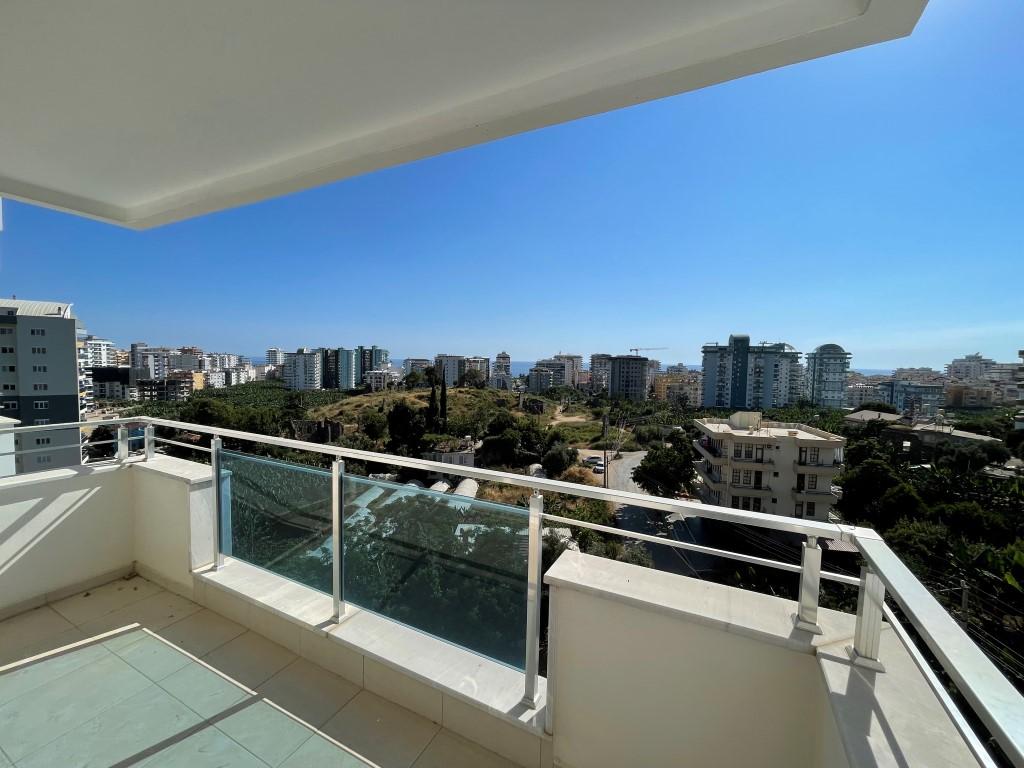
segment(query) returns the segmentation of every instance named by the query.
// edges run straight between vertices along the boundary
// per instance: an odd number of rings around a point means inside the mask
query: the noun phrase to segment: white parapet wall
[[[847,765],[813,649],[822,640],[792,626],[793,602],[568,551],[549,570],[544,580],[551,586],[551,624],[549,632],[549,691],[551,698],[555,764],[570,768],[685,765],[689,768],[739,766],[791,768]],[[853,628],[842,614],[835,614],[822,623],[827,634],[839,635]]]

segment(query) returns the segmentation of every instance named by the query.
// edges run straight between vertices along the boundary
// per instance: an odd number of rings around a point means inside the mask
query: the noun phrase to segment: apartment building
[[[550,368],[536,366],[531,368],[528,373],[528,391],[535,393],[542,393],[550,389],[554,386],[554,374]]]
[[[590,388],[592,392],[596,392],[607,391],[610,372],[610,368],[612,355],[605,353],[595,353],[590,356]]]
[[[836,409],[842,408],[846,398],[846,381],[852,355],[836,344],[823,344],[805,355],[806,367],[804,376],[805,384],[805,396],[807,400],[819,406]]]
[[[979,352],[955,359],[945,366],[946,375],[952,380],[961,381],[975,381],[987,378],[987,374],[996,364],[995,360],[983,357]]]
[[[951,383],[945,386],[945,398],[944,403],[946,408],[958,408],[971,409],[992,407],[994,403],[995,389],[992,385],[981,383]]]
[[[551,359],[563,363],[566,367],[566,386],[578,387],[580,383],[579,376],[582,369],[583,357],[580,355],[558,353]]]
[[[713,343],[703,346],[703,407],[754,409],[780,407],[795,403],[801,399],[803,392],[800,353],[789,344],[765,342],[752,346],[748,335],[730,335],[727,345]]]
[[[878,384],[876,388],[881,401],[891,405],[901,412],[917,416],[934,414],[937,409],[945,406],[945,388],[942,382],[923,382],[894,378],[888,381]]]
[[[406,376],[415,371],[420,373],[424,373],[428,367],[432,366],[432,361],[425,358],[405,358],[403,361],[403,371]]]
[[[271,347],[266,350],[265,355],[265,364],[267,365],[280,366],[284,364],[284,359],[285,353],[282,349],[275,347]]]
[[[511,376],[511,357],[507,352],[503,351],[496,355],[494,370],[494,374],[497,375]]]
[[[364,379],[364,383],[374,392],[383,390],[393,386],[398,383],[401,374],[396,370],[388,367],[366,372]]]
[[[135,342],[130,345],[129,362],[130,367],[134,369],[145,369],[146,377],[152,379],[164,379],[172,368],[170,364],[170,355],[177,351],[164,347],[151,347],[145,342]]]
[[[24,426],[79,422],[86,393],[83,387],[81,360],[86,356],[80,352],[77,334],[77,322],[70,304],[61,302],[0,299],[0,416],[20,421]],[[19,473],[80,464],[80,430],[67,428],[37,436],[32,434],[18,435],[14,444],[17,450],[53,448],[16,457],[15,471]]]
[[[323,388],[323,371],[322,356],[320,351],[307,348],[299,348],[295,353],[285,353],[282,378],[289,389],[300,390],[318,390]]]
[[[649,391],[650,371],[648,358],[634,355],[620,355],[611,357],[609,370],[608,385],[609,396],[614,399],[625,399],[637,401],[646,400]]]
[[[661,373],[654,376],[652,384],[655,400],[666,401],[672,400],[677,401],[683,397],[688,406],[695,407],[701,403],[702,393],[702,374],[698,371],[686,371],[684,372]]]
[[[355,370],[356,386],[363,384],[367,372],[386,368],[390,366],[389,350],[373,345],[368,347],[360,345],[356,347],[356,366]]]
[[[491,367],[489,358],[484,356],[470,356],[465,359],[465,367],[467,371],[471,370],[475,370],[481,373],[485,382],[490,378]]]
[[[111,367],[117,365],[117,351],[112,341],[108,339],[104,339],[89,335],[85,335],[84,342],[88,357],[88,364],[90,368],[103,367]]]
[[[356,349],[340,348],[321,348],[319,352],[321,356],[322,388],[329,389],[351,390],[357,388],[357,353]]]
[[[137,383],[136,371],[126,366],[105,366],[92,368],[94,394],[95,400],[139,400],[139,395]]]
[[[869,383],[854,383],[846,385],[844,396],[844,406],[850,408],[857,408],[865,403],[874,402],[879,402],[881,397],[877,384]]]
[[[700,497],[705,503],[770,514],[828,521],[830,509],[838,498],[832,487],[833,480],[842,471],[844,438],[803,424],[763,421],[761,412],[735,412],[727,419],[712,418],[698,419],[694,422],[702,434],[693,444],[702,458],[696,465],[702,482]]]
[[[465,372],[466,368],[466,358],[461,355],[439,354],[435,356],[434,362],[435,374],[440,382],[442,379],[448,387],[452,387],[457,386]]]
[[[202,379],[205,388],[216,389],[227,387],[227,371],[219,369],[215,370],[208,370],[201,372]]]
[[[179,371],[169,373],[165,378],[157,379],[141,379],[137,382],[140,401],[181,401],[186,400],[192,395],[196,388],[197,376],[201,382],[204,373],[198,372]]]

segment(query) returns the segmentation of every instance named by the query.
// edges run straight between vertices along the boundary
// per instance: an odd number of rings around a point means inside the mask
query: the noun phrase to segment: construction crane
[[[666,347],[648,347],[646,348],[631,348],[628,350],[636,355],[641,351],[652,351],[669,349]]]

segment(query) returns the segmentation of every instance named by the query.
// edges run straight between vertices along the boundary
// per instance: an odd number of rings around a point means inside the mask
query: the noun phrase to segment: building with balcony
[[[88,355],[89,367],[112,367],[117,365],[116,360],[116,348],[111,340],[99,338],[91,335],[86,335],[84,339],[85,346]]]
[[[460,355],[442,354],[435,355],[434,363],[435,373],[439,382],[443,380],[448,387],[454,387],[458,385],[465,373],[466,367],[465,357]]]
[[[610,373],[611,361],[612,355],[605,353],[596,353],[591,355],[590,360],[590,390],[593,392],[607,391]]]
[[[285,353],[282,349],[275,347],[271,347],[266,350],[265,355],[265,364],[268,365],[279,366],[283,365]]]
[[[701,498],[708,503],[762,513],[828,521],[831,507],[837,498],[832,481],[842,470],[844,438],[806,425],[764,421],[759,412],[736,412],[727,419],[706,418],[693,421],[703,435],[694,444],[702,458],[697,467],[702,482]]]
[[[938,409],[944,407],[945,401],[945,384],[937,382],[923,382],[897,378],[894,378],[876,386],[880,401],[893,406],[901,412],[914,416],[934,415]]]
[[[796,403],[803,395],[803,379],[799,352],[786,343],[763,343],[751,346],[749,335],[731,335],[727,345],[707,344],[702,348],[703,360],[703,407],[762,409],[781,407]]]
[[[503,351],[496,355],[495,359],[494,374],[497,375],[502,375],[511,377],[512,373],[511,368],[511,357],[507,352]]]
[[[550,368],[536,366],[529,369],[527,379],[527,387],[529,392],[538,394],[545,392],[555,386],[554,381],[554,376]]]
[[[565,386],[571,386],[574,379],[574,360],[556,356],[551,358],[543,359],[537,361],[534,367],[540,369],[545,369],[551,372],[552,386],[556,387]]]
[[[126,367],[107,366],[92,368],[94,396],[98,400],[139,400],[139,395],[137,384],[138,372]]]
[[[805,355],[806,369],[804,374],[805,394],[807,400],[819,406],[836,409],[842,408],[846,400],[846,381],[852,355],[836,344],[824,344]]]
[[[0,479],[0,759],[15,766],[172,765],[591,768],[646,766],[812,768],[987,766],[1024,763],[1022,697],[878,535],[869,529],[623,492],[516,474],[150,419],[117,420],[116,458]],[[0,64],[18,76],[0,78],[5,130],[0,133],[0,193],[141,230],[494,139],[910,34],[924,7],[920,1],[631,3],[624,13],[566,3],[477,5],[314,3],[298,0],[245,13],[229,3],[66,4],[61,14],[43,2],[0,11]],[[785,532],[800,540],[797,559],[755,558],[755,565],[793,575],[789,594],[764,594],[568,550],[544,562],[544,529],[597,525],[544,512],[548,494],[641,506],[653,512]],[[522,506],[362,476],[352,470],[359,461],[509,486],[524,499]],[[865,564],[857,577],[821,568],[822,537],[854,547]],[[856,608],[838,612],[819,606],[821,581],[857,591]],[[0,433],[39,440],[49,424],[0,429]],[[302,452],[308,465],[269,459],[271,448]],[[667,537],[656,544],[684,552],[699,545]],[[715,549],[715,556],[750,565],[745,554]]]
[[[160,379],[166,377],[167,373],[172,369],[170,363],[170,355],[176,351],[165,347],[151,347],[145,342],[133,342],[130,348],[129,366],[134,369],[145,370],[145,377],[149,379]]]
[[[301,348],[293,353],[286,353],[282,371],[282,378],[287,388],[295,390],[318,390],[323,388],[323,365],[320,351],[307,348]]]
[[[490,379],[491,371],[490,359],[485,356],[470,356],[465,358],[465,371],[474,370],[481,374],[485,383]]]
[[[83,408],[94,395],[77,336],[77,320],[69,303],[10,299],[0,299],[0,416],[20,421],[23,426],[79,422]],[[40,449],[33,453],[19,456],[16,465],[18,472],[80,464],[78,429],[65,429],[46,436],[43,443],[35,444],[36,437],[25,437],[32,445],[17,445],[18,449]]]
[[[702,393],[702,375],[700,371],[687,371],[654,375],[652,385],[655,400],[663,401],[684,399],[690,407],[695,407],[701,403]]]

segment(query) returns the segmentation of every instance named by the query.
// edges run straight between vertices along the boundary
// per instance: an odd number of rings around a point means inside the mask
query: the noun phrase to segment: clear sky
[[[89,331],[124,344],[136,340],[258,355],[267,347],[384,345],[394,357],[508,352],[518,361],[557,353],[626,352],[629,347],[668,347],[651,355],[667,362],[700,362],[700,344],[745,332],[754,340],[785,340],[804,352],[825,341],[840,343],[853,353],[854,368],[938,365],[974,350],[1008,362],[1024,344],[1024,4],[1017,0],[932,0],[912,37],[483,145],[279,199],[139,233],[5,200],[0,247],[0,295],[74,302]]]

